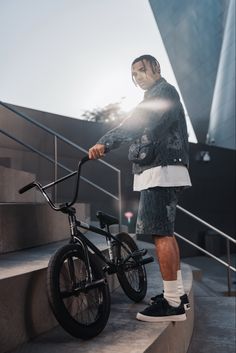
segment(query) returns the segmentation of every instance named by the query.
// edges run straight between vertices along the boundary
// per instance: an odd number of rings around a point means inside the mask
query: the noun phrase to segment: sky
[[[150,54],[156,57],[161,64],[162,74],[180,92],[148,0],[42,0],[38,1],[26,0],[0,0],[0,100],[9,103],[75,118],[81,118],[82,113],[86,110],[92,110],[97,107],[103,107],[107,104],[122,101],[122,108],[127,111],[131,110],[143,98],[143,91],[135,87],[131,79],[130,68],[133,59],[143,54]],[[196,142],[196,138],[188,117],[187,120],[190,142]]]

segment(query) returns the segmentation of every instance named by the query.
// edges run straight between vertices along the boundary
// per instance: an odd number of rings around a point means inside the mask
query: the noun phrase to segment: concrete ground
[[[184,262],[199,268],[202,270],[202,281],[194,281],[193,288],[194,293],[195,315],[195,320],[193,336],[187,353],[235,353],[236,349],[236,337],[235,312],[236,300],[235,296],[229,297],[224,295],[227,291],[227,272],[225,267],[217,263],[216,261],[204,256],[200,256],[200,257],[188,258],[183,259]],[[236,278],[235,273],[232,272],[232,291],[236,292]],[[233,265],[235,268],[235,256],[234,258]]]

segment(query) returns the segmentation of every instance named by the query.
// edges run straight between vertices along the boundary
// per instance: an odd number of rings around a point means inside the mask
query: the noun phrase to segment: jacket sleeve
[[[119,126],[107,132],[104,136],[99,139],[97,143],[105,145],[107,151],[117,148],[124,143],[129,143],[142,136],[145,129],[155,130],[155,135],[160,139],[162,135],[178,117],[178,113],[179,105],[181,105],[178,94],[174,87],[169,85],[161,90],[158,95],[147,99],[144,99]]]

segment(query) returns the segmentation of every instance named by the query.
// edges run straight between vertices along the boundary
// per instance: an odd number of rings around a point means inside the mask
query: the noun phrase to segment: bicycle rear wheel
[[[90,264],[93,276],[93,280],[101,280],[99,285],[94,288],[86,288],[88,281],[88,275],[86,267],[84,254],[81,247],[75,244],[68,244],[59,249],[50,260],[47,275],[47,285],[49,301],[55,316],[60,325],[69,333],[73,336],[78,338],[87,339],[91,338],[99,334],[105,328],[110,312],[110,294],[107,282],[103,282],[104,275],[100,269],[95,256],[90,256]]]
[[[119,242],[116,243],[115,248],[115,254],[119,267],[117,274],[118,279],[121,286],[127,296],[132,300],[136,302],[141,301],[145,297],[147,290],[147,280],[145,267],[143,265],[139,265],[138,262],[142,259],[141,255],[137,257],[129,257],[129,255],[139,250],[137,245],[130,235],[126,233],[120,233],[116,235],[117,240],[124,244],[125,248],[122,247]],[[127,262],[125,260],[128,258]]]

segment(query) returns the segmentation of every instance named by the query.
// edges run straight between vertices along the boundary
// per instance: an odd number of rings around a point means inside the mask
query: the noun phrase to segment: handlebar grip
[[[32,182],[22,188],[18,191],[20,195],[21,194],[22,194],[34,187],[36,186],[35,183],[36,182]]]
[[[89,155],[87,155],[81,159],[81,164],[82,164],[88,161],[89,159]]]

